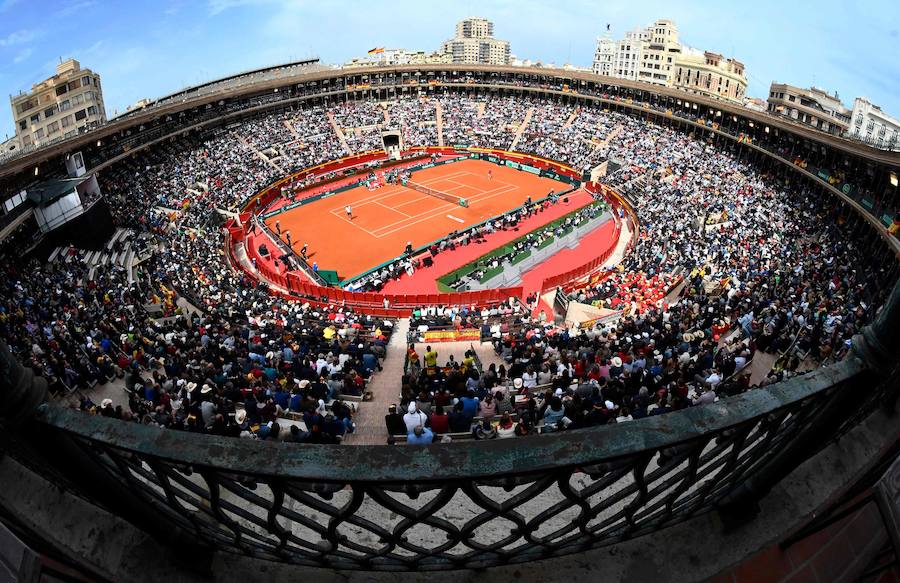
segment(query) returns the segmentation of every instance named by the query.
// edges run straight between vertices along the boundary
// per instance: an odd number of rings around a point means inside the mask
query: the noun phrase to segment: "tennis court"
[[[552,190],[560,192],[569,187],[564,183],[527,172],[479,160],[465,160],[414,172],[412,181],[450,196],[467,199],[468,208],[400,185],[387,185],[371,191],[362,186],[306,204],[267,219],[266,224],[275,232],[275,220],[279,221],[282,235],[289,230],[294,250],[299,252],[304,243],[308,245],[307,256],[323,270],[336,270],[342,279],[353,277],[401,255],[408,241],[416,248],[506,212],[524,203],[530,195],[534,201],[543,198]],[[347,216],[344,208],[349,205],[352,209],[352,219]]]

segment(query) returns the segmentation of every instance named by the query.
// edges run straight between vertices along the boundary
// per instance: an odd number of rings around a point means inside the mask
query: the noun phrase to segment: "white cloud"
[[[52,15],[56,18],[63,18],[74,15],[77,13],[87,9],[97,4],[96,0],[82,0],[70,3],[64,6]]]
[[[0,47],[5,47],[12,46],[29,42],[35,39],[37,36],[36,32],[32,30],[26,30],[22,30],[16,31],[9,34],[5,37],[0,38]]]
[[[240,7],[247,6],[256,5],[273,2],[275,0],[208,0],[208,4],[211,15],[216,15],[227,10]]]
[[[33,52],[32,48],[28,47],[28,48],[23,49],[14,57],[13,61],[16,65],[26,60],[30,57]]]

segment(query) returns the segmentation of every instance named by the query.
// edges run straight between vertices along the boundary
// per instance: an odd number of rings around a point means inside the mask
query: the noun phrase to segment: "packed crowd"
[[[131,412],[87,403],[83,407],[109,415],[193,431],[269,437],[282,412],[303,411],[296,430],[287,430],[290,440],[337,440],[338,424],[351,431],[349,409],[338,405],[326,437],[309,437],[325,424],[327,398],[358,392],[382,355],[390,324],[331,306],[302,305],[277,298],[230,268],[219,232],[222,216],[283,174],[348,154],[334,130],[342,130],[351,153],[380,147],[380,129],[402,129],[407,145],[435,143],[437,104],[441,105],[444,143],[509,148],[517,140],[516,149],[585,167],[605,158],[623,163],[607,180],[633,192],[641,231],[621,268],[596,285],[576,291],[575,299],[629,312],[619,321],[580,332],[560,330],[527,314],[508,314],[506,328],[488,329],[508,370],[481,372],[459,364],[459,376],[435,384],[427,361],[405,382],[403,412],[414,402],[433,403],[443,390],[452,397],[444,408],[498,400],[521,405],[505,413],[551,430],[619,421],[704,403],[747,388],[746,376],[734,375],[759,350],[798,353],[818,361],[841,356],[881,303],[887,270],[842,233],[828,215],[830,202],[796,184],[783,184],[691,135],[621,114],[512,97],[479,98],[447,96],[379,104],[364,102],[278,111],[230,128],[192,134],[142,151],[100,173],[101,186],[119,225],[155,235],[154,251],[134,284],[115,266],[89,276],[83,263],[62,258],[45,265],[9,258],[0,287],[0,336],[26,361],[67,389],[125,374],[137,385]],[[802,360],[793,356],[765,382],[789,376]],[[665,301],[675,273],[685,278],[677,301]],[[153,319],[142,309],[145,304],[162,306],[165,319]],[[235,432],[241,418],[257,430]]]

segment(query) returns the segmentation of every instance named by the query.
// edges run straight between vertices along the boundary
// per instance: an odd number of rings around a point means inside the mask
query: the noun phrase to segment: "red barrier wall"
[[[585,189],[592,194],[602,194],[610,203],[616,216],[615,234],[610,247],[603,251],[599,256],[576,268],[545,279],[541,287],[542,294],[558,287],[569,287],[576,281],[592,273],[601,267],[609,258],[617,246],[621,228],[621,222],[617,215],[618,208],[622,208],[625,212],[625,220],[631,221],[633,234],[637,234],[635,214],[630,204],[617,193],[605,185],[598,183],[585,183]],[[629,249],[633,246],[635,239],[634,235],[628,245]]]
[[[400,295],[365,292],[349,292],[339,288],[320,286],[309,281],[302,273],[293,271],[278,273],[259,257],[257,240],[265,235],[247,233],[247,227],[251,215],[280,195],[282,186],[289,184],[294,180],[331,172],[385,157],[381,150],[350,156],[312,167],[280,180],[254,196],[245,206],[240,216],[240,225],[232,220],[226,224],[227,231],[228,257],[234,266],[256,280],[258,275],[250,272],[239,263],[234,255],[233,244],[244,244],[249,259],[256,258],[260,278],[282,289],[271,288],[273,294],[290,299],[308,301],[316,305],[341,304],[364,309],[369,314],[390,317],[400,317],[411,308],[424,305],[460,305],[467,304],[479,306],[501,303],[512,297],[521,298],[523,287],[502,288],[469,292]],[[499,158],[522,162],[580,180],[580,174],[570,167],[553,161],[526,154],[490,149],[472,148],[468,151],[492,155]],[[615,243],[592,261],[579,267],[545,280],[542,289],[546,290],[570,283],[598,269],[609,257],[615,248]],[[584,186],[590,193],[602,193],[616,209],[622,206],[633,216],[633,209],[612,190],[599,183],[589,183]],[[446,155],[460,153],[456,148],[418,147],[406,151]],[[617,220],[615,241],[619,240],[620,224]],[[388,300],[388,307],[383,303]]]

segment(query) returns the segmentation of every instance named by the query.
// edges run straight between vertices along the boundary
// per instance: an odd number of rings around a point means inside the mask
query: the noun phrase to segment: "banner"
[[[459,330],[443,330],[429,331],[424,334],[424,342],[439,342],[462,341],[473,341],[481,339],[481,333],[479,329],[463,329]]]

